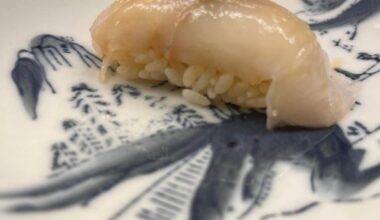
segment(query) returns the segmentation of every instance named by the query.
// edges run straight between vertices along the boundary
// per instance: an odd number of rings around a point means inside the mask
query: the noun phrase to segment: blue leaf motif
[[[37,107],[39,96],[42,86],[43,80],[43,76],[45,73],[43,67],[39,63],[34,60],[30,58],[25,57],[23,58],[19,58],[16,62],[14,69],[12,71],[12,78],[17,87],[19,93],[22,99],[25,108],[27,112],[32,119],[37,119]]]

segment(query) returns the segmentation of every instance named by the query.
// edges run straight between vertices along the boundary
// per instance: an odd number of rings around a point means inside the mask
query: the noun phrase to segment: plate
[[[325,129],[300,129],[269,132],[265,130],[265,115],[253,112],[241,112],[233,106],[201,108],[188,103],[180,97],[178,89],[164,83],[126,82],[116,76],[102,83],[98,77],[101,61],[92,49],[89,28],[96,15],[113,1],[108,0],[90,1],[51,0],[19,1],[4,0],[0,8],[0,22],[2,29],[0,45],[0,89],[1,100],[0,129],[0,219],[39,219],[143,220],[222,219],[230,220],[258,219],[262,220],[283,219],[332,219],[336,220],[379,219],[380,191],[380,110],[380,46],[378,39],[380,32],[380,5],[375,0],[276,1],[313,25],[315,33],[332,60],[337,71],[355,80],[362,88],[354,108],[338,125]]]

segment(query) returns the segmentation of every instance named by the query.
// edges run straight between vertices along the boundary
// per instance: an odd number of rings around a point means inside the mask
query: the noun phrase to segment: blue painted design
[[[344,69],[340,68],[336,68],[336,71],[354,80],[360,81],[364,81],[377,74],[380,73],[380,55],[378,54],[370,54],[365,52],[361,52],[357,54],[357,59],[362,61],[369,62],[368,66],[363,72],[359,73],[354,73]]]
[[[18,89],[19,94],[21,97],[25,108],[27,112],[32,119],[37,119],[37,114],[36,110],[38,102],[40,92],[44,78],[45,73],[43,67],[37,62],[33,59],[25,57],[20,57],[17,61],[13,70],[12,71],[12,78]]]
[[[350,53],[353,51],[354,47],[354,45],[349,43],[350,44],[344,43],[343,43],[342,39],[338,39],[336,40],[332,40],[333,45],[336,47],[338,47],[347,52]]]
[[[14,69],[12,71],[12,78],[18,89],[20,95],[24,104],[25,109],[32,119],[36,119],[38,117],[37,112],[37,108],[39,96],[44,81],[54,94],[56,91],[47,77],[47,73],[49,69],[56,71],[61,67],[74,67],[70,61],[66,56],[69,54],[73,53],[79,57],[88,68],[100,68],[101,61],[98,57],[82,46],[74,42],[70,39],[66,39],[62,37],[57,37],[52,35],[44,34],[33,39],[29,50],[20,50],[17,59]]]
[[[380,131],[380,126],[378,126],[374,128],[371,129],[366,126],[362,123],[358,121],[354,121],[354,122],[352,125],[348,126],[348,130],[347,135],[351,137],[355,137],[355,140],[351,143],[354,145],[355,145],[361,142],[370,136],[374,135],[375,134]]]
[[[16,203],[7,211],[16,212],[48,211],[76,204],[87,205],[98,196],[122,182],[140,175],[152,173],[174,164],[177,164],[137,197],[132,199],[110,218],[118,219],[139,201],[151,194],[158,185],[172,176],[184,165],[191,165],[186,172],[179,173],[174,182],[170,182],[171,188],[160,191],[159,197],[151,197],[159,207],[159,211],[154,213],[150,210],[144,209],[139,212],[138,219],[175,219],[176,214],[181,210],[179,197],[173,196],[179,194],[181,199],[193,197],[178,189],[179,183],[195,186],[194,177],[201,175],[200,168],[203,162],[193,163],[188,162],[209,145],[213,153],[212,159],[209,155],[204,160],[210,160],[206,173],[196,191],[192,202],[190,219],[199,220],[223,219],[226,213],[234,208],[228,205],[239,178],[243,175],[241,198],[250,204],[240,215],[242,219],[262,206],[266,204],[276,174],[272,168],[281,160],[300,166],[304,165],[303,161],[314,162],[310,168],[310,188],[316,193],[321,184],[327,184],[332,180],[339,182],[344,193],[343,197],[338,196],[333,202],[357,202],[378,198],[378,193],[369,198],[350,198],[350,194],[357,192],[380,177],[380,164],[365,170],[359,170],[359,165],[366,152],[354,149],[338,126],[324,129],[310,129],[295,128],[266,131],[266,115],[255,112],[241,113],[236,107],[228,105],[223,109],[211,107],[210,112],[222,122],[213,124],[207,123],[197,111],[186,105],[169,106],[166,102],[167,97],[146,94],[138,88],[128,84],[116,84],[111,87],[112,101],[104,99],[104,94],[94,86],[87,83],[81,82],[70,87],[72,95],[68,103],[87,120],[68,118],[62,121],[62,130],[69,135],[67,140],[57,142],[51,146],[53,175],[42,185],[12,192],[0,193],[0,198],[30,198],[29,202]],[[57,70],[61,65],[72,67],[72,63],[64,54],[75,53],[88,50],[75,43],[75,51],[70,45],[73,41],[48,35],[42,42],[59,42],[60,54],[49,46],[35,47],[45,53],[44,62],[35,58],[28,60],[19,59],[16,68],[23,69],[26,63],[27,68],[35,68],[28,71],[19,71],[14,77],[25,77],[26,83],[19,78],[14,81],[23,88],[29,88],[27,83],[37,84],[33,88],[39,91],[45,76],[40,71],[47,69]],[[119,107],[124,107],[126,98],[144,102],[149,107],[166,111],[161,118],[151,121],[150,125],[163,125],[166,130],[132,142],[127,131],[122,130],[125,124],[118,121],[118,116],[113,109]],[[356,138],[353,144],[359,143],[380,129],[371,129],[358,121],[348,128],[347,135]],[[298,215],[317,207],[321,202],[315,201],[293,210],[265,215],[260,219],[266,219],[276,216],[289,216]],[[252,158],[253,167],[246,174],[240,174],[245,158]],[[90,54],[83,54],[77,56],[86,66],[99,67],[89,60]],[[361,60],[378,61],[377,56],[361,53]],[[37,94],[34,90],[27,91],[29,95]],[[164,89],[164,84],[152,86]],[[64,192],[64,196],[57,196],[56,192]],[[43,199],[48,199],[50,203],[45,203]],[[357,80],[368,79],[363,76]]]
[[[270,220],[281,216],[283,217],[287,217],[300,214],[312,209],[320,205],[320,203],[315,201],[305,205],[295,210],[285,211],[281,212],[283,213],[275,214],[267,214],[261,217],[260,220]]]
[[[176,106],[169,112],[163,117],[162,121],[167,124],[171,124],[173,122],[178,125],[184,128],[194,127],[203,125],[206,123],[203,117],[197,113],[194,109],[192,109],[185,105],[181,104]],[[168,127],[168,129],[172,128],[174,127]]]
[[[338,7],[343,3],[346,1],[344,0],[302,0],[308,10],[319,12],[320,11],[329,11],[334,9]]]
[[[344,25],[349,24],[357,24],[371,16],[380,10],[380,5],[378,0],[361,0],[355,3],[349,8],[334,18],[327,20],[315,23],[310,24],[311,29],[315,30],[322,29],[327,29]],[[339,1],[324,1],[333,3],[336,2],[336,4],[330,4],[335,7],[328,7],[325,9],[331,10],[343,2],[338,0]],[[313,1],[317,3],[317,5],[324,5],[317,2],[325,2],[323,1]],[[311,3],[312,1],[305,1]]]
[[[169,177],[175,174],[175,172],[179,170],[182,167],[189,163],[190,161],[194,156],[194,153],[183,160],[183,163],[181,163],[177,165],[157,180],[141,193],[136,197],[130,201],[112,216],[111,215],[110,220],[115,220],[120,218],[124,214],[131,208],[139,202],[146,196],[154,190],[158,185],[164,181]],[[169,193],[178,195],[182,198],[184,198],[188,197],[187,195],[182,192],[178,192],[174,189],[166,189],[166,193]],[[162,212],[166,213],[170,213],[171,218],[172,217],[176,215],[171,211],[174,211],[173,210],[167,209],[161,210],[161,214]],[[172,186],[176,188],[174,185]]]
[[[137,97],[141,96],[141,92],[136,88],[132,86],[128,85],[115,85],[112,89],[112,93],[115,97],[117,105],[119,105],[119,106],[123,104],[123,99],[122,101],[123,96],[125,93],[134,98],[139,98]]]
[[[274,218],[283,217],[290,217],[296,215],[301,214],[317,207],[323,203],[317,201],[313,201],[306,204],[296,209],[292,210],[288,210],[279,212],[280,213],[275,213],[267,214],[261,217],[260,216],[260,220],[270,220]],[[344,204],[353,203],[359,203],[365,201],[376,199],[380,196],[380,193],[376,193],[366,198],[355,198],[357,197],[351,198],[347,198],[337,199],[333,201],[336,203]]]
[[[252,170],[245,178],[242,196],[252,202],[252,206],[244,213],[242,217],[254,210],[258,204],[257,197],[266,175],[277,161],[284,160],[295,162],[301,159],[316,161],[312,181],[322,181],[332,170],[337,179],[345,186],[359,190],[376,179],[380,176],[380,165],[360,172],[358,168],[360,160],[339,127],[335,126],[331,128],[310,130],[306,129],[287,129],[275,131],[267,131],[265,123],[266,119],[263,114],[251,113],[247,115],[233,116],[218,124],[207,124],[196,127],[162,132],[96,156],[87,162],[70,170],[61,176],[49,180],[43,185],[23,191],[11,192],[1,194],[1,198],[28,197],[52,197],[50,204],[20,204],[8,209],[17,212],[49,210],[73,204],[80,203],[98,193],[99,188],[110,187],[110,182],[114,183],[116,178],[124,180],[139,175],[156,171],[184,158],[211,143],[214,155],[205,177],[199,187],[192,204],[191,219],[202,220],[222,219],[226,210],[226,206],[232,195],[232,189],[236,186],[238,175],[237,170],[241,169],[244,158],[250,155],[254,158],[254,165]],[[65,190],[66,198],[54,197],[54,192]],[[84,187],[81,193],[71,191],[78,188]]]
[[[63,130],[69,135],[68,140],[56,143],[52,145],[53,159],[52,170],[61,172],[74,167],[86,160],[90,156],[108,149],[116,142],[115,138],[117,138],[119,143],[124,143],[128,137],[127,134],[119,135],[120,136],[110,134],[120,128],[120,123],[116,118],[116,113],[110,108],[111,103],[103,99],[103,97],[98,90],[85,83],[79,83],[72,86],[71,89],[72,96],[69,100],[73,108],[78,111],[85,117],[87,117],[87,123],[85,124],[78,119],[65,119],[62,123]]]

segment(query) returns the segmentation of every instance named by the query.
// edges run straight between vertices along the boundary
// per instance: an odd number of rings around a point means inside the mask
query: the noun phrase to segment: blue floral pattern
[[[282,162],[306,169],[309,177],[308,186],[315,195],[327,188],[334,189],[333,198],[327,201],[334,204],[357,203],[380,198],[380,193],[376,192],[365,197],[357,197],[356,194],[380,178],[380,162],[364,169],[360,169],[361,162],[368,154],[365,149],[356,147],[369,138],[373,138],[380,130],[380,126],[370,126],[360,120],[354,120],[351,124],[323,129],[310,129],[295,128],[272,131],[267,131],[265,125],[265,115],[255,112],[242,112],[230,105],[220,108],[213,106],[203,112],[197,108],[182,102],[173,102],[173,98],[177,93],[177,88],[167,84],[148,85],[149,89],[164,91],[164,93],[150,93],[133,83],[114,83],[102,89],[95,83],[84,81],[69,86],[70,97],[66,100],[78,117],[62,117],[61,128],[66,138],[51,144],[51,176],[43,184],[22,190],[0,192],[0,199],[19,198],[29,198],[30,202],[19,202],[9,207],[6,211],[17,213],[23,212],[50,211],[74,205],[88,206],[93,201],[125,181],[145,175],[160,174],[134,198],[126,198],[126,202],[114,213],[110,213],[110,219],[171,220],[186,218],[196,220],[231,219],[251,219],[253,214],[270,205],[274,186],[278,184],[276,168]],[[99,69],[102,61],[87,49],[69,37],[60,37],[52,35],[41,35],[32,40],[30,49],[20,51],[11,75],[28,114],[32,120],[39,120],[38,105],[43,86],[47,86],[52,94],[58,94],[57,84],[48,73],[58,71],[61,67],[76,68],[74,63],[80,61],[86,68]],[[305,15],[320,36],[329,40],[333,46],[363,63],[366,68],[359,73],[337,66],[336,71],[354,80],[365,82],[380,72],[380,55],[358,49],[355,42],[360,24],[379,10],[375,2],[368,0],[357,1],[348,5],[346,1],[314,0],[302,0],[305,8],[297,13]],[[139,103],[145,108],[159,112],[156,117],[148,118],[143,132],[136,138],[131,130],[139,119],[125,120],[120,113],[130,109],[129,101]],[[304,203],[295,209],[284,207],[275,211],[253,216],[258,219],[266,220],[281,217],[300,216],[323,205],[327,200],[315,199]],[[339,10],[346,5],[336,17],[321,21],[315,21],[314,17],[333,10]],[[338,27],[346,31],[341,38],[328,37]],[[354,109],[361,108],[362,103],[359,99]],[[237,205],[236,198],[245,205]],[[57,196],[57,192],[64,192],[63,196]],[[212,116],[212,121],[203,114]],[[339,187],[330,188],[332,183]]]

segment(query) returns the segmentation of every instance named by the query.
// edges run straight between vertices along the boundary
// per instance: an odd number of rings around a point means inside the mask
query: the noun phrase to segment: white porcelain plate
[[[312,25],[318,38],[339,72],[361,84],[361,92],[354,108],[340,124],[326,129],[298,129],[269,132],[265,128],[265,116],[258,113],[242,113],[232,106],[221,108],[202,108],[189,104],[180,97],[178,89],[165,84],[149,84],[142,82],[127,82],[115,77],[104,83],[99,82],[97,74],[102,61],[92,51],[89,29],[97,14],[109,4],[112,0],[44,0],[22,1],[3,0],[0,4],[0,98],[0,219],[55,220],[71,219],[112,220],[217,220],[326,219],[343,220],[380,219],[380,97],[380,3],[376,0],[276,0]]]

